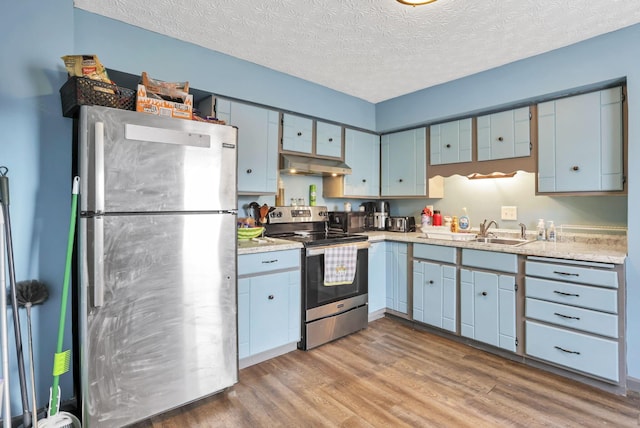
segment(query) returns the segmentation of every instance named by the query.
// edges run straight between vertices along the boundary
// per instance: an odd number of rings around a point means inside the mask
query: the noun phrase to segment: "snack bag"
[[[167,82],[149,77],[146,72],[142,72],[142,83],[145,87],[147,92],[147,96],[174,102],[184,103],[189,94],[189,82]]]
[[[68,73],[70,77],[83,77],[104,82],[106,83],[113,84],[113,83],[108,76],[105,68],[101,63],[96,55],[69,55],[61,57],[64,62]]]

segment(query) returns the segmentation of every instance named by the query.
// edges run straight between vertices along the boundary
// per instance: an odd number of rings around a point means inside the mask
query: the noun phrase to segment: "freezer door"
[[[104,107],[82,106],[80,112],[79,139],[79,154],[81,185],[81,210],[95,212],[149,212],[231,210],[236,209],[236,154],[237,129],[233,127],[178,119],[164,118],[146,114]]]
[[[238,382],[236,286],[235,214],[197,214],[183,215],[154,215],[100,216],[80,219],[79,247],[80,251],[80,336],[83,427],[121,427],[217,392]]]

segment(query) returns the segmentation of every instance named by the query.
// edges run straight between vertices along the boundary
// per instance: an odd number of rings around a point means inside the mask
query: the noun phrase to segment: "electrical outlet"
[[[502,206],[501,209],[501,220],[517,220],[517,207],[515,206]]]

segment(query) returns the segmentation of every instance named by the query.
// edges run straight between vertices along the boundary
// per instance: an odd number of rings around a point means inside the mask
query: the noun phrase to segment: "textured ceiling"
[[[638,0],[442,0],[428,5],[412,7],[389,0],[74,0],[76,7],[233,56],[355,96],[374,103],[462,77],[564,46],[640,22],[640,6]]]

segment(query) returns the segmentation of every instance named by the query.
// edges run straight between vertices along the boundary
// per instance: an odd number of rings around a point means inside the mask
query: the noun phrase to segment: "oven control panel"
[[[288,206],[286,207],[276,207],[275,210],[270,213],[268,222],[272,224],[283,223],[316,222],[328,220],[328,214],[327,207],[323,206]]]

